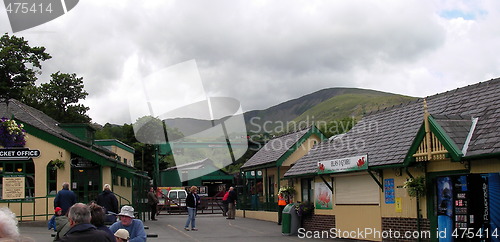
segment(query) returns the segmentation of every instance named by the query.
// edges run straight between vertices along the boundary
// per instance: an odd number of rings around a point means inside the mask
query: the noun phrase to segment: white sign
[[[368,167],[368,162],[367,155],[361,155],[363,156],[358,156],[345,158],[322,161],[318,162],[318,174],[322,174],[333,173],[353,171],[362,170],[366,170]]]
[[[23,176],[21,177],[3,177],[3,186],[2,199],[24,199],[25,197],[25,177]]]

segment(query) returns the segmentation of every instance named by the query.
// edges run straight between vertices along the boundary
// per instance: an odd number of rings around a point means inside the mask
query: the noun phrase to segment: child
[[[129,232],[127,230],[123,229],[118,229],[115,233],[115,235],[114,233],[117,242],[127,242],[129,239]]]
[[[53,216],[49,221],[48,224],[48,228],[49,230],[52,229],[55,231],[56,231],[56,217],[61,216],[62,214],[62,208],[58,207],[56,207],[54,211],[55,214]]]

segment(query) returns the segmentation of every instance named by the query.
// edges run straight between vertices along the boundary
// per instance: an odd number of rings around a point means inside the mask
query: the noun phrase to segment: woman
[[[192,231],[196,231],[198,230],[195,225],[196,208],[199,203],[200,205],[200,199],[198,195],[197,194],[197,190],[198,190],[196,186],[192,186],[190,189],[190,193],[187,196],[186,200],[186,204],[188,212],[188,218],[186,222],[186,224],[184,228],[186,231],[189,231],[189,226],[191,223],[191,229]]]

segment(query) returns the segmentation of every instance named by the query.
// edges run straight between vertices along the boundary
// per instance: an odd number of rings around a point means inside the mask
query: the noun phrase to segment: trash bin
[[[282,234],[285,235],[294,235],[298,233],[298,230],[300,226],[300,221],[294,207],[295,204],[291,203],[286,206],[283,210],[282,217]]]

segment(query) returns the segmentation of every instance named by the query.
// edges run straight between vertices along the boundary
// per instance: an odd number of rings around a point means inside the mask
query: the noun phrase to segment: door
[[[78,202],[84,203],[86,204],[93,200],[96,200],[97,196],[101,191],[100,182],[100,178],[101,176],[99,167],[94,167],[90,168],[72,168],[72,178],[71,189],[75,192],[77,196]]]

